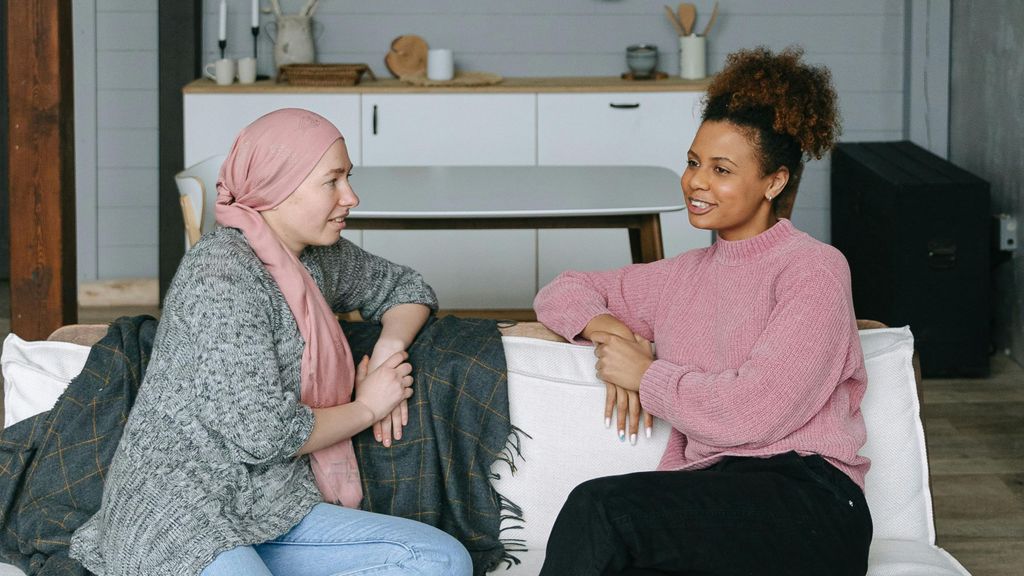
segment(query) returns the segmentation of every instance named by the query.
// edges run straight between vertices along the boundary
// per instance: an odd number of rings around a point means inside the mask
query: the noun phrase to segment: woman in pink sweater
[[[867,381],[853,310],[848,265],[839,251],[808,236],[778,214],[791,208],[806,156],[819,158],[833,146],[840,127],[829,71],[801,63],[801,50],[789,49],[777,55],[761,48],[732,54],[707,91],[702,124],[688,152],[682,186],[691,225],[718,233],[714,245],[658,262],[593,273],[565,272],[539,292],[534,305],[540,322],[572,341],[595,343],[598,375],[610,388],[605,422],[618,404],[620,439],[625,439],[624,413],[631,412],[630,440],[636,442],[638,408],[669,423],[674,430],[657,471],[596,479],[577,486],[562,509],[549,538],[543,576],[630,574],[865,574],[872,527],[862,489],[869,462],[857,453],[866,440],[860,405]]]

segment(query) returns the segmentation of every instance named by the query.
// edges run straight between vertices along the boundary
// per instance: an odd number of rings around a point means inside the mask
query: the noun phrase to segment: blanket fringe
[[[522,508],[495,490],[494,492],[499,501],[500,519],[499,533],[504,533],[508,530],[523,530],[525,521]],[[522,453],[522,443],[523,437],[533,439],[531,435],[513,425],[504,449],[498,458],[507,464],[511,473],[515,475],[517,471],[516,461],[525,459]],[[495,569],[501,564],[505,564],[506,571],[514,565],[519,565],[522,561],[513,553],[527,552],[524,539],[512,538],[503,535],[499,539],[503,546],[504,550],[502,557],[498,559],[490,569]],[[490,476],[496,480],[500,479],[501,475],[493,471]]]

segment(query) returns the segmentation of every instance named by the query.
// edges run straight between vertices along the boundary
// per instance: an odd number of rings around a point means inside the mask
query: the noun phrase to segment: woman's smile
[[[702,215],[711,211],[716,205],[693,197],[689,197],[687,203],[687,209],[691,214]]]

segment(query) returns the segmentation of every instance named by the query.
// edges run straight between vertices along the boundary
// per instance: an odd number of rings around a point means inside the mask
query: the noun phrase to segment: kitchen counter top
[[[499,93],[520,92],[524,93],[563,92],[590,93],[613,92],[703,92],[711,79],[695,80],[686,80],[676,77],[657,80],[632,81],[614,77],[587,76],[583,77],[507,77],[499,84],[480,86],[429,87],[412,85],[393,78],[374,80],[365,80],[354,86],[296,86],[271,80],[263,80],[247,85],[237,83],[227,86],[220,86],[210,79],[198,79],[186,85],[183,89],[184,94],[272,93],[286,92],[291,93]]]

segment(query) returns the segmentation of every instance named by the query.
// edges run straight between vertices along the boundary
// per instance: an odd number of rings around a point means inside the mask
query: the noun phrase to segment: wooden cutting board
[[[416,35],[402,35],[393,40],[390,50],[385,57],[385,65],[394,76],[399,78],[406,76],[419,74],[424,76],[427,65],[428,44],[424,39]]]

